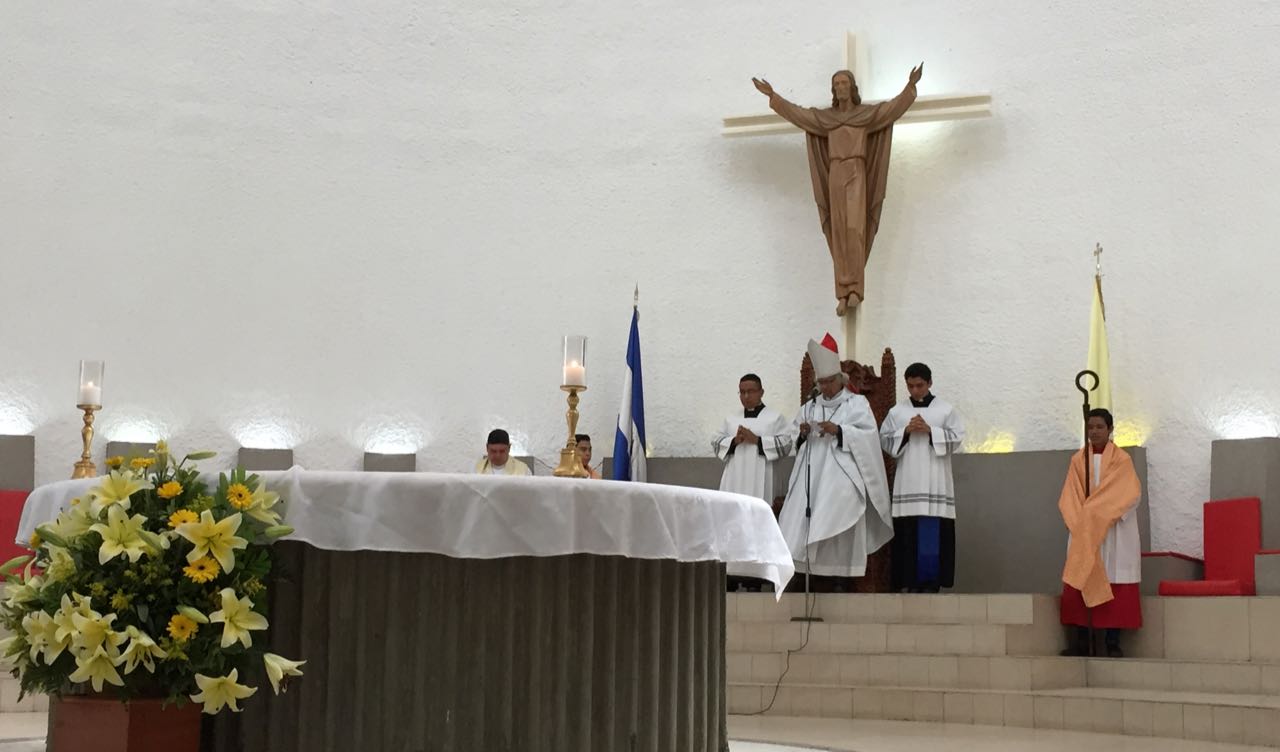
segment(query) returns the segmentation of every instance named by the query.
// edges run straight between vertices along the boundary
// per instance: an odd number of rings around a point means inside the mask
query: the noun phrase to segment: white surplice
[[[796,563],[796,572],[849,577],[865,575],[866,557],[888,542],[893,535],[890,511],[890,497],[875,419],[865,397],[843,390],[831,399],[820,396],[804,404],[792,425],[797,436],[800,424],[809,423],[812,432],[800,443],[779,523]],[[817,425],[828,420],[841,428],[842,437],[817,435]],[[812,517],[806,517],[806,495],[810,501]]]
[[[1141,582],[1141,546],[1137,512],[1141,497],[1139,496],[1133,499],[1127,511],[1109,530],[1100,549],[1101,555],[1108,580],[1113,584],[1129,584]],[[1102,480],[1102,454],[1093,453],[1090,486],[1096,489]]]
[[[773,504],[774,487],[773,472],[775,462],[790,453],[794,440],[789,423],[780,413],[766,406],[754,417],[748,418],[745,411],[740,411],[727,417],[712,442],[716,457],[725,462],[719,490],[753,496]],[[759,437],[759,443],[733,445],[732,441],[739,427],[745,427]]]
[[[897,459],[893,492],[892,512],[894,517],[925,516],[956,519],[951,456],[961,447],[965,430],[959,416],[950,404],[934,397],[927,406],[914,406],[910,399],[893,406],[880,429],[881,446],[884,452]],[[906,426],[918,414],[932,428],[929,433],[906,433]]]

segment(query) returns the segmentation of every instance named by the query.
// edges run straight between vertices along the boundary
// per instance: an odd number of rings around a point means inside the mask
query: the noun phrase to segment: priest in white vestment
[[[712,443],[716,457],[725,463],[719,489],[763,499],[772,506],[774,494],[773,472],[776,461],[790,453],[794,442],[790,424],[783,415],[762,403],[764,393],[760,377],[750,372],[741,378],[739,384],[739,398],[743,408],[726,417]]]
[[[510,457],[510,440],[508,432],[502,429],[494,429],[488,436],[486,444],[486,454],[475,464],[474,474],[518,476],[531,476],[532,472],[524,462]]]
[[[824,576],[857,577],[865,575],[867,557],[892,539],[891,502],[876,422],[866,398],[847,390],[834,338],[828,334],[821,344],[810,339],[809,353],[820,393],[803,404],[793,423],[797,435],[797,455],[779,522],[799,571]]]
[[[954,586],[956,505],[951,458],[959,449],[964,437],[964,427],[952,405],[932,395],[932,370],[924,363],[912,363],[903,373],[909,397],[891,409],[880,429],[882,447],[885,453],[897,460],[893,489],[892,509],[894,533],[892,555],[893,589],[913,592],[934,592]]]

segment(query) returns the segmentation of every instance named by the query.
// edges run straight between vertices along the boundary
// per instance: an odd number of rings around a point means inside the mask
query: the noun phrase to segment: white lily
[[[264,665],[267,675],[275,694],[279,695],[287,676],[302,676],[303,672],[297,669],[307,661],[293,661],[273,653],[266,653],[263,657]]]
[[[214,715],[226,705],[234,712],[241,712],[236,701],[251,696],[256,692],[256,688],[238,684],[238,669],[232,669],[228,675],[223,677],[211,677],[196,673],[195,679],[200,692],[189,697],[194,702],[203,703],[203,713]]]
[[[24,616],[22,623],[29,649],[31,661],[34,661],[38,655],[43,654],[45,665],[52,665],[62,652],[72,645],[71,635],[58,636],[58,627],[53,616],[42,610],[36,610]]]
[[[18,636],[12,636],[0,640],[0,664],[11,666],[18,666],[22,661],[22,652],[18,644],[20,639]]]
[[[279,514],[271,510],[280,500],[279,494],[266,490],[265,481],[259,480],[257,489],[252,492],[250,506],[244,511],[248,516],[269,526],[278,524],[280,520]]]
[[[246,649],[252,646],[251,630],[263,630],[269,626],[266,618],[253,610],[253,602],[248,598],[238,598],[232,588],[224,588],[220,593],[223,608],[208,615],[209,621],[224,623],[221,645],[225,649],[239,640]]]
[[[26,575],[22,581],[6,583],[4,588],[6,597],[5,604],[10,608],[14,608],[31,601],[38,597],[40,591],[44,584],[43,578],[38,575],[32,576]]]
[[[126,555],[131,563],[136,563],[141,556],[148,551],[148,544],[141,535],[146,518],[138,513],[129,518],[123,508],[117,505],[108,509],[108,522],[93,524],[90,529],[99,533],[102,538],[102,543],[99,549],[99,563],[104,564],[120,554]]]
[[[53,583],[66,579],[76,573],[76,566],[73,558],[66,548],[46,543],[44,547],[49,552],[49,563],[45,570],[45,577],[46,583]]]
[[[57,629],[54,637],[58,641],[68,639],[73,641],[79,637],[79,630],[73,622],[73,616],[77,614],[98,617],[97,613],[92,610],[90,598],[76,593],[62,595],[60,609],[52,615]]]
[[[235,563],[234,550],[246,548],[248,541],[235,535],[241,524],[242,518],[240,513],[232,514],[219,521],[215,521],[211,511],[204,509],[198,522],[184,523],[178,526],[177,533],[192,543],[194,547],[187,555],[188,563],[194,562],[207,555],[212,555],[224,572],[232,572]]]
[[[201,612],[193,607],[183,605],[179,605],[176,611],[198,624],[208,624],[210,619]]]
[[[117,618],[116,614],[101,615],[91,611],[90,615],[72,612],[71,621],[77,632],[72,639],[73,648],[80,654],[91,653],[102,650],[114,660],[119,657],[119,645],[126,640],[125,634],[112,630],[112,624]]]
[[[113,470],[103,482],[90,490],[91,510],[95,516],[100,514],[102,510],[111,506],[119,505],[128,510],[130,503],[130,497],[138,491],[152,488],[152,484],[144,478],[136,476],[132,470]]]
[[[71,541],[88,531],[97,520],[97,515],[92,512],[89,504],[83,503],[78,499],[73,501],[71,506],[59,514],[53,523],[49,523],[49,528],[66,542]]]
[[[155,668],[154,659],[167,657],[167,652],[158,646],[156,642],[149,636],[133,626],[127,626],[125,634],[129,639],[129,644],[122,652],[119,660],[124,662],[126,675],[132,673],[140,663],[150,672],[154,673]]]
[[[77,670],[70,675],[70,681],[79,683],[87,681],[91,682],[95,692],[101,692],[104,682],[117,686],[123,686],[124,682],[116,669],[116,660],[109,655],[105,649],[100,647],[93,651],[82,653],[76,656]]]

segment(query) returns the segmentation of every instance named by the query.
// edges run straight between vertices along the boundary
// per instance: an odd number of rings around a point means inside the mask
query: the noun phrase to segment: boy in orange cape
[[[1141,498],[1141,485],[1129,456],[1112,442],[1113,416],[1106,409],[1096,409],[1089,412],[1087,424],[1088,447],[1073,456],[1058,506],[1070,534],[1066,560],[1062,578],[1061,623],[1077,627],[1074,643],[1063,655],[1090,655],[1090,629],[1105,629],[1106,655],[1120,658],[1119,629],[1139,629],[1142,624],[1139,584],[1141,579],[1141,549],[1136,510]],[[1085,470],[1086,452],[1090,463],[1089,494],[1085,493]]]

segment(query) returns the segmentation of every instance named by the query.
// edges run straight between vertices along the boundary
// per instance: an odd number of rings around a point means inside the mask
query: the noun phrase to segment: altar
[[[769,506],[759,499],[716,491],[636,483],[442,474],[329,472],[296,469],[260,474],[287,502],[287,521],[296,531],[277,545],[269,635],[273,650],[307,660],[304,677],[281,696],[272,696],[257,676],[248,681],[261,687],[240,715],[219,715],[209,730],[208,750],[419,750],[435,752],[615,750],[720,752],[726,748],[725,572],[770,579],[780,592],[794,568]],[[34,491],[22,513],[20,540],[95,483],[92,479],[49,484]]]

